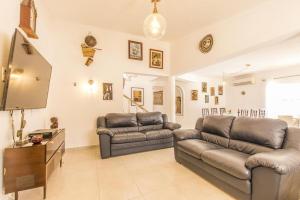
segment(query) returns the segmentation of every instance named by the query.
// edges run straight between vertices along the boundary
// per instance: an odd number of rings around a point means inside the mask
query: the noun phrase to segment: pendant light
[[[157,4],[161,0],[151,0],[151,1],[154,5],[153,13],[151,14],[145,19],[144,24],[144,32],[145,36],[149,38],[154,40],[158,40],[162,38],[165,35],[166,31],[167,24],[165,19],[162,15],[158,13]]]

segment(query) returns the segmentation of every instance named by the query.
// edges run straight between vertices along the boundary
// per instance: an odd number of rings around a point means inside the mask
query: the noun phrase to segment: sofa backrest
[[[230,139],[229,148],[237,150],[245,153],[252,154],[269,151],[282,148],[283,144],[286,134],[287,127],[287,123],[283,121],[275,119],[256,119],[243,117],[239,117],[234,120],[230,134]]]
[[[295,149],[300,151],[300,129],[298,128],[291,128],[289,127],[287,131],[283,147],[285,149]]]
[[[199,119],[196,126],[197,130],[201,126],[202,126],[202,133],[201,133],[203,140],[217,144],[223,146],[227,148],[229,145],[229,135],[234,117],[230,116],[208,116],[206,117],[205,117],[201,125],[201,121],[200,119]]]
[[[164,120],[167,120],[167,118],[165,114],[163,117],[162,113],[158,112],[150,112],[146,113],[138,113],[136,114],[137,118],[138,125],[139,127],[139,131],[143,131],[156,130],[163,129],[164,124]]]

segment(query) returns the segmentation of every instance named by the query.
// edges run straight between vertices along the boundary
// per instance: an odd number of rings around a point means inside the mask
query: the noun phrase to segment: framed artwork
[[[142,106],[144,105],[144,88],[140,88],[132,87],[131,90],[131,99],[137,103]],[[136,106],[132,103],[131,104],[132,106]]]
[[[153,104],[156,105],[163,105],[163,91],[157,91],[153,93]]]
[[[223,85],[219,85],[218,88],[218,95],[223,95],[224,91],[224,89]]]
[[[140,42],[133,41],[129,40],[128,43],[128,57],[129,59],[140,60],[142,61],[143,59],[143,44]]]
[[[198,99],[198,90],[192,90],[191,93],[191,97],[192,101],[197,101]]]
[[[219,105],[219,97],[217,96],[215,96],[215,105]]]
[[[183,110],[182,97],[181,96],[177,96],[176,99],[176,114],[179,115],[183,115]]]
[[[209,103],[209,95],[205,95],[205,103]]]
[[[103,100],[113,100],[113,84],[111,83],[103,83]]]
[[[212,87],[210,89],[210,94],[211,96],[215,96],[215,89],[216,88]]]
[[[202,93],[207,93],[207,82],[202,82]]]
[[[150,63],[148,64],[150,64],[150,68],[164,69],[163,68],[163,51],[152,49],[150,49],[150,60],[149,58]]]

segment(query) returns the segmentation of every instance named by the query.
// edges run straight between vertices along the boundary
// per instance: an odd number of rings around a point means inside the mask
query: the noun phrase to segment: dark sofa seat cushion
[[[279,149],[283,146],[283,142],[286,134],[287,127],[287,123],[283,121],[275,119],[257,119],[242,117],[235,119],[233,123],[232,129],[230,133],[230,137],[231,139],[243,141],[252,143],[275,149]]]
[[[229,149],[218,149],[216,150],[211,150],[203,152],[201,157],[204,162],[233,176],[240,179],[245,180],[250,180],[251,178],[251,172],[250,170],[246,168],[245,163],[247,159],[251,155]]]
[[[138,132],[133,132],[129,133],[123,133],[115,134],[112,138],[112,143],[115,144],[129,143],[134,142],[146,141],[146,135],[142,133]]]
[[[203,132],[201,132],[202,139],[208,142],[213,143],[217,145],[224,146],[222,147],[228,148],[229,144],[229,138],[224,137],[209,133]]]
[[[129,127],[136,127],[137,125],[137,121],[136,116],[135,114],[125,113],[110,113],[105,116],[106,122],[106,127],[109,128]]]
[[[228,138],[229,138],[229,135],[234,117],[230,116],[208,116],[204,118],[203,122],[203,126],[202,131],[205,132]]]
[[[177,142],[177,148],[182,151],[196,158],[201,159],[201,156],[204,151],[216,149],[221,149],[222,147],[205,141],[197,139],[188,139],[190,140],[185,140]]]
[[[147,141],[148,140],[155,140],[164,139],[168,138],[173,137],[172,131],[168,129],[160,129],[162,130],[158,130],[148,131],[145,133]]]
[[[139,125],[142,126],[154,125],[163,124],[163,118],[162,113],[158,112],[151,112],[147,113],[138,113],[136,114]]]

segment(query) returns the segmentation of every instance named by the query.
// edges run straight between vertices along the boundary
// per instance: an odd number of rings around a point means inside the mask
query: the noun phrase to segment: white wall
[[[236,113],[238,109],[266,109],[266,89],[268,82],[273,80],[274,78],[279,77],[295,75],[300,75],[300,66],[293,66],[267,71],[259,72],[252,75],[256,78],[256,83],[252,85],[240,86],[233,86],[232,81],[228,80],[226,87],[226,108],[231,109],[233,113]],[[241,91],[245,91],[247,95],[241,95]]]
[[[202,116],[202,108],[220,108],[225,106],[226,97],[227,93],[226,94],[226,90],[224,87],[224,94],[221,96],[217,95],[218,93],[218,85],[222,85],[222,80],[211,80],[209,81],[205,80],[205,82],[208,82],[208,93],[202,93],[202,87],[201,80],[198,81],[200,82],[190,82],[176,81],[176,86],[178,86],[182,89],[184,94],[183,101],[183,116],[176,116],[176,122],[180,123],[181,124],[183,128],[194,128],[196,123],[197,119]],[[211,97],[210,94],[210,87],[215,87],[215,91],[217,96],[219,96],[219,105],[215,105],[215,101],[214,97]],[[191,96],[191,91],[193,90],[198,90],[198,101],[192,101]],[[209,95],[210,97],[210,100],[208,104],[205,103],[205,95]]]
[[[270,0],[272,1],[267,1],[254,8],[232,17],[203,28],[173,42],[172,45],[172,74],[181,74],[199,69],[234,57],[277,42],[299,32],[300,30],[300,14],[299,10],[300,4],[300,0]],[[205,35],[211,33],[214,37],[214,46],[211,52],[207,54],[202,54],[198,47],[200,41]]]
[[[66,128],[66,142],[67,147],[74,147],[94,145],[98,145],[98,139],[96,133],[96,121],[97,117],[112,112],[123,112],[123,73],[129,72],[145,74],[168,75],[170,71],[170,45],[164,42],[148,40],[142,37],[129,34],[111,31],[89,26],[59,21],[55,25],[55,30],[64,30],[62,31],[53,31],[53,43],[55,50],[55,61],[53,71],[49,96],[49,102],[48,106],[49,116],[58,116],[60,127]],[[96,52],[93,64],[89,67],[84,66],[85,59],[82,56],[80,45],[83,42],[84,38],[90,31],[97,39],[99,44],[98,47],[104,50]],[[134,40],[143,42],[144,50],[144,61],[128,60],[128,40]],[[148,53],[150,48],[160,49],[164,51],[165,62],[163,70],[149,68],[149,62]],[[102,101],[102,82],[113,83],[113,101]],[[96,81],[99,91],[94,94],[90,94],[82,89],[89,79]],[[74,87],[72,82],[77,82],[78,86]]]
[[[11,39],[15,30],[19,23],[19,0],[0,0],[1,9],[0,16],[0,67],[7,65],[9,53]],[[52,57],[51,50],[49,42],[48,31],[51,30],[51,25],[48,19],[47,13],[45,9],[41,5],[39,0],[35,1],[37,7],[40,12],[39,15],[38,26],[38,34],[40,38],[39,40],[30,40],[43,55],[51,62]],[[0,176],[0,188],[2,188],[2,160],[3,152],[4,148],[12,143],[12,133],[10,117],[9,116],[9,112],[4,111],[0,111],[0,165],[1,169]],[[25,112],[25,116],[27,123],[25,130],[26,132],[42,128],[45,128],[46,122],[46,118],[47,114],[45,108],[40,110],[28,110]],[[20,123],[20,112],[16,111],[14,115],[15,123],[16,130],[19,129]],[[0,199],[5,199],[4,195],[0,192]]]

